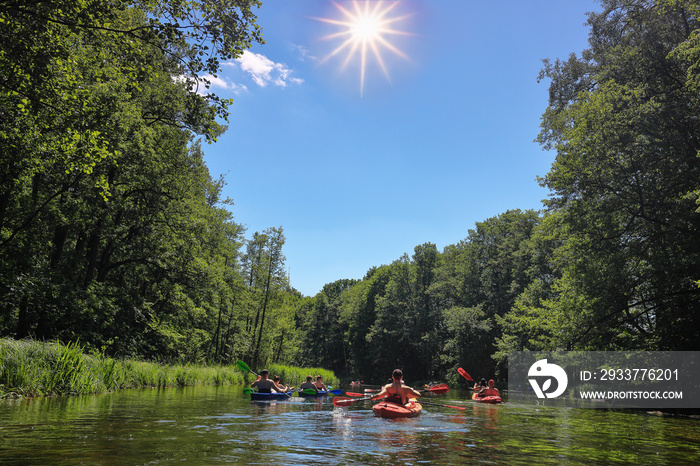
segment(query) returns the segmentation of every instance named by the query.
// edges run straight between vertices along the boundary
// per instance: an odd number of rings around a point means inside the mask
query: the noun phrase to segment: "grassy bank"
[[[339,382],[334,373],[331,371],[319,368],[303,368],[273,364],[266,368],[270,371],[270,376],[279,375],[282,383],[290,386],[299,387],[300,384],[306,381],[306,376],[311,375],[315,379],[316,375],[321,375],[323,377],[323,381],[326,385],[337,386]],[[255,379],[255,375],[250,377],[251,382]],[[255,369],[251,368],[253,370],[257,372]]]
[[[93,394],[140,387],[177,387],[199,385],[243,384],[254,380],[255,376],[242,373],[236,365],[220,366],[190,365],[164,365],[156,363],[130,360],[118,360],[99,355],[85,354],[79,344],[46,343],[27,340],[20,341],[2,338],[0,342],[0,398],[36,396]],[[322,375],[327,383],[338,383],[332,372],[316,368],[306,369],[272,364],[268,369],[271,373],[280,375],[283,382],[297,386],[309,375]]]

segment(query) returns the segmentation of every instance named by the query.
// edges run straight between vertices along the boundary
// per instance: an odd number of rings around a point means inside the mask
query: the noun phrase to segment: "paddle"
[[[449,405],[435,403],[423,401],[422,399],[419,401],[417,401],[421,404],[425,404],[439,406],[444,407],[461,410],[466,410],[466,407],[461,407]]]
[[[359,397],[366,396],[365,394],[352,392],[346,392],[346,395],[353,397]]]
[[[460,367],[458,370],[459,374],[463,376],[467,381],[473,381],[472,377],[462,368]]]
[[[260,377],[259,374],[256,373],[251,370],[247,364],[242,361],[238,361],[237,366],[238,364],[239,369],[245,372],[249,372],[259,377]]]
[[[341,397],[337,397],[333,398],[333,403],[335,406],[342,407],[349,406],[356,402],[369,400],[373,398],[370,395],[369,397],[353,398]]]
[[[429,392],[437,394],[443,394],[448,392],[449,391],[449,387],[445,384],[440,384],[435,386],[428,389],[416,390],[419,392]],[[364,392],[367,393],[378,392],[382,390],[375,390],[365,389]],[[355,395],[350,395],[353,396]]]
[[[248,394],[256,392],[251,388],[244,388],[243,390],[244,394]]]

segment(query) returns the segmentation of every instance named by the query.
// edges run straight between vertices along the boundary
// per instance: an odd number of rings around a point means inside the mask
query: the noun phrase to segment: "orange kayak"
[[[374,404],[373,409],[374,415],[387,418],[405,418],[418,416],[422,410],[421,404],[411,401],[405,405],[406,406],[396,403],[384,401]]]
[[[449,391],[449,387],[446,384],[442,383],[444,384],[435,385],[431,387],[426,386],[426,390],[421,390],[419,391],[424,392],[429,395],[445,394]]]
[[[486,396],[480,397],[477,393],[473,393],[472,396],[472,400],[484,403],[497,404],[502,403],[502,400],[500,396]]]

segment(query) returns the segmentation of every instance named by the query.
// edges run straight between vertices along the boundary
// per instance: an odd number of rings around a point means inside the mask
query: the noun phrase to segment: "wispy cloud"
[[[262,87],[271,84],[282,87],[286,87],[288,83],[295,84],[301,84],[303,79],[292,77],[293,70],[292,70],[282,63],[277,63],[273,61],[261,54],[258,54],[245,50],[241,56],[234,60],[240,65],[241,69],[249,74],[255,83]],[[227,65],[235,65],[230,61]]]
[[[301,61],[305,61],[309,60],[314,61],[318,61],[318,57],[312,55],[310,50],[303,46],[297,44],[293,44],[292,47],[297,52],[298,56]]]
[[[207,81],[210,88],[220,88],[226,90],[232,90],[237,94],[242,91],[246,91],[248,89],[245,85],[228,82],[224,79],[218,76],[216,77],[208,74],[200,77],[199,80],[201,85],[205,85]]]

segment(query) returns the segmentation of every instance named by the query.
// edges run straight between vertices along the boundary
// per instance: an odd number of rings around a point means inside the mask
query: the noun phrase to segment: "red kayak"
[[[476,393],[475,393],[473,394],[472,395],[472,400],[484,403],[494,404],[498,404],[503,402],[500,396],[480,396]]]
[[[411,401],[404,406],[400,404],[386,401],[381,401],[373,406],[373,411],[376,416],[387,418],[406,418],[418,416],[422,410],[421,404]]]
[[[442,384],[434,385],[429,387],[428,386],[426,390],[421,390],[419,391],[424,392],[427,394],[444,394],[448,392],[449,388],[446,384]]]

